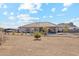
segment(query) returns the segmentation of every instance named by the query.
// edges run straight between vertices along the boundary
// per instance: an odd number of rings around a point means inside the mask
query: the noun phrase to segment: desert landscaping
[[[24,35],[17,34],[15,35],[8,34],[10,35],[6,34],[6,36],[3,32],[2,34],[0,34],[1,40],[2,36],[1,35],[3,35],[3,40],[1,41],[5,41],[0,45],[0,55],[3,56],[3,55],[8,56],[78,56],[79,54],[79,34],[77,33],[74,34],[70,33],[59,34],[55,34],[48,36],[42,36],[40,41],[34,41],[34,36]]]
[[[4,2],[0,3],[0,56],[79,56],[79,3],[71,2],[68,3],[68,2],[65,3],[64,1],[59,3],[58,2],[52,3],[52,2],[50,3],[46,1],[45,2],[45,3],[40,2],[40,4],[38,1],[34,1],[32,2],[32,0],[19,3],[18,4],[18,0],[14,3],[11,1],[9,1],[13,3],[6,3]],[[32,3],[28,3],[29,2],[30,2]]]

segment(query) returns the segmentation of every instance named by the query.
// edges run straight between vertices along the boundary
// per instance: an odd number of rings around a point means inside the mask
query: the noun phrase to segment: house
[[[71,30],[68,32],[72,32],[79,33],[79,27],[73,27],[68,29]]]
[[[8,28],[3,30],[5,32],[17,32],[17,30],[15,29]]]
[[[21,26],[20,26],[18,30],[19,30],[19,32],[31,33],[35,32],[39,32],[43,31],[47,29],[47,33],[55,33],[56,31],[56,25],[52,23],[48,22],[37,22],[29,24]]]
[[[70,32],[73,31],[77,31],[75,30],[79,28],[76,26],[71,22],[69,23],[61,23],[57,25],[58,31],[59,32],[63,32],[66,27]]]

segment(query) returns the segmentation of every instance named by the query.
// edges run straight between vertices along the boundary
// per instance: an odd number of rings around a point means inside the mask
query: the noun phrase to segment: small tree
[[[45,27],[43,28],[44,32],[43,31],[44,35],[47,35],[48,31],[49,30]]]
[[[64,32],[68,32],[69,30],[66,24],[64,27]]]

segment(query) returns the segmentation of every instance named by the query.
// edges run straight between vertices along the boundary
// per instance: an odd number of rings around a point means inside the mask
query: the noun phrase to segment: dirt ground
[[[41,37],[41,41],[34,41],[34,37],[32,36],[22,35],[24,36],[18,35],[3,35],[7,38],[5,42],[3,42],[3,43],[0,47],[0,55],[3,56],[79,56],[79,35],[74,35],[70,34],[65,36],[63,35],[58,36],[60,35],[54,35],[46,37]]]

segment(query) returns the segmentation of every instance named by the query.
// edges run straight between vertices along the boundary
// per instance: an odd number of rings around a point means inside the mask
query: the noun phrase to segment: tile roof
[[[33,23],[22,26],[20,27],[53,27],[51,26],[56,27],[56,25],[52,23],[48,22],[36,22],[34,23]]]

